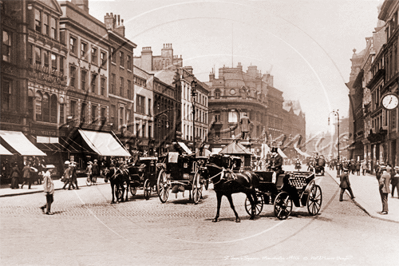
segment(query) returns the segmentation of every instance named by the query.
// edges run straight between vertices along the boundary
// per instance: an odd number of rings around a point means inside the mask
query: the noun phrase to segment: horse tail
[[[248,177],[249,181],[250,188],[253,189],[257,187],[258,187],[259,183],[259,178],[257,174],[251,171],[245,170],[247,171],[243,171],[243,175],[244,174]]]

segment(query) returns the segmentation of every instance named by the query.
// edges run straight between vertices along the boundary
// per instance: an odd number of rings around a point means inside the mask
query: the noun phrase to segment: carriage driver
[[[272,182],[275,183],[279,174],[283,173],[282,167],[283,161],[283,159],[279,153],[278,155],[278,149],[277,147],[273,147],[271,151],[270,167],[273,172],[274,170]]]

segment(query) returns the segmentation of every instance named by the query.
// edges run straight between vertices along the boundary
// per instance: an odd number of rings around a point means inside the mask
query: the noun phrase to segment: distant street
[[[321,214],[315,217],[309,216],[306,207],[298,209],[285,221],[280,221],[274,216],[272,205],[266,205],[257,220],[251,221],[244,208],[245,194],[236,194],[233,199],[238,212],[242,219],[241,223],[235,223],[233,213],[226,199],[223,199],[220,223],[211,223],[216,211],[215,193],[211,190],[204,192],[204,199],[197,205],[189,202],[187,190],[184,198],[171,194],[167,203],[163,205],[155,194],[148,202],[142,197],[142,191],[128,202],[110,205],[111,197],[110,188],[108,184],[82,188],[76,191],[55,191],[54,216],[43,215],[38,207],[44,203],[43,193],[0,198],[1,235],[1,265],[274,265],[278,264],[287,265],[377,265],[384,261],[383,265],[397,265],[397,253],[399,228],[396,224],[371,218],[360,209],[345,195],[343,203],[338,202],[339,187],[328,175],[319,179],[323,194],[323,201]]]

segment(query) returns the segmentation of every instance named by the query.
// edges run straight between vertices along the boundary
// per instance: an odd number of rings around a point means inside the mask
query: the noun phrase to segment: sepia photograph
[[[1,55],[0,72],[0,265],[53,266],[193,265],[198,266],[295,265],[334,266],[399,265],[399,0],[0,0]]]

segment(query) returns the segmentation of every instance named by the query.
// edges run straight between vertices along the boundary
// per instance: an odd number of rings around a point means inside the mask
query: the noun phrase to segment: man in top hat
[[[250,129],[250,123],[251,123],[245,112],[243,115],[243,116],[240,121],[241,127],[241,137],[243,140],[246,139],[249,133]]]
[[[279,153],[278,155],[278,148],[276,147],[272,147],[271,151],[270,166],[271,170],[274,171],[273,176],[273,180],[277,180],[276,179],[279,174],[283,172],[282,167],[283,163],[283,159]]]

